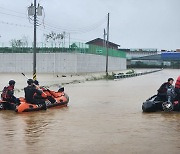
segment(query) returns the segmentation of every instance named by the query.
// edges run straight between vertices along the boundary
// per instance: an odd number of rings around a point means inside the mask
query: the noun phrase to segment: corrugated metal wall
[[[180,53],[178,52],[165,52],[161,53],[161,59],[164,60],[176,61],[180,61]]]

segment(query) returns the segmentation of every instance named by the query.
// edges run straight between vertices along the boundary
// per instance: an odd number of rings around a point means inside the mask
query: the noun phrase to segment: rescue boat
[[[45,104],[32,104],[27,102],[24,97],[20,97],[19,100],[20,100],[20,104],[15,108],[15,112],[19,113],[26,112],[34,111],[45,110],[48,108],[62,107],[66,107],[69,101],[69,97],[66,93],[62,92],[56,92],[47,90],[43,90],[46,95],[48,96],[52,96],[55,100],[55,102],[52,102],[47,99],[45,100]]]
[[[16,106],[14,105],[16,104],[12,103],[6,101],[0,100],[0,110],[14,110]]]
[[[23,96],[19,98],[20,102],[18,105],[17,105],[13,103],[8,102],[0,100],[0,110],[13,110],[18,113],[34,111],[45,110],[48,108],[57,108],[66,107],[68,104],[69,100],[69,96],[63,91],[58,92],[52,91],[45,89],[43,89],[43,94],[42,94],[45,99],[45,104],[36,104],[28,103]],[[46,98],[49,96],[53,97],[54,102],[51,101]]]
[[[143,101],[142,108],[143,112],[150,112],[165,111],[169,112],[172,111],[180,111],[180,104],[176,98],[173,102],[164,101],[160,100],[157,95],[153,95],[153,96],[149,98],[144,102]]]

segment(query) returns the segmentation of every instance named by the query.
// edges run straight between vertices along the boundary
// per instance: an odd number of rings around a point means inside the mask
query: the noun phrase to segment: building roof
[[[85,43],[88,44],[92,44],[99,41],[104,42],[104,39],[98,38],[95,39],[87,42]],[[114,43],[109,41],[109,45],[111,46],[115,46],[120,47],[120,45]]]

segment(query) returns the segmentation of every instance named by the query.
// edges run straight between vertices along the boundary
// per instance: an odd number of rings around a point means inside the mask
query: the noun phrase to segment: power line
[[[75,29],[60,27],[62,26],[55,26],[48,23],[41,24],[41,27],[43,24],[44,28],[45,29],[53,31],[66,31],[70,33],[79,34],[86,33],[92,31],[96,29],[102,25],[106,22],[106,20],[104,17],[103,19],[92,25],[88,26]],[[12,12],[13,12],[24,15],[24,17],[22,16],[20,16],[8,13],[2,12],[0,10],[0,14],[2,14],[15,17],[27,19],[26,15],[22,13],[12,10],[1,7],[0,7],[1,9],[8,10]],[[11,23],[11,25],[16,25],[16,26],[20,24],[16,24],[12,23],[14,24]],[[22,26],[21,24],[20,26]],[[65,27],[67,27],[66,25]]]
[[[2,21],[0,21],[1,24],[6,24],[7,25],[14,26],[23,27],[32,28],[32,26],[23,25],[19,24],[6,22]]]
[[[15,12],[13,13],[21,14],[26,16],[25,13],[18,12],[13,10],[1,7],[0,8],[1,9],[8,11]]]
[[[71,29],[58,26],[53,26],[49,24],[46,24],[45,22],[44,26],[50,28],[48,29],[56,30],[60,30],[67,31],[71,33],[76,33],[77,34],[82,33],[86,33],[92,31],[96,29],[102,25],[106,22],[106,21],[105,17],[103,20],[101,20],[98,22],[92,25],[85,27],[75,29]]]
[[[0,14],[2,14],[15,17],[22,18],[28,18],[26,17],[25,17],[14,15],[2,12],[0,12]]]
[[[98,25],[97,23],[96,25],[94,24],[93,26],[89,27],[86,29],[73,30],[65,29],[60,27],[56,27],[45,24],[43,25],[41,25],[37,28],[41,31],[46,32],[50,32],[54,31],[57,32],[62,33],[62,31],[66,31],[67,33],[76,34],[82,34],[90,32],[97,29],[98,28],[105,23],[103,22]],[[44,26],[46,27],[41,27]]]
[[[61,31],[66,31],[66,33],[77,34],[81,34],[90,32],[95,30],[101,26],[106,22],[106,17],[104,17],[104,18],[95,23],[94,23],[91,25],[85,27],[75,28],[77,29],[67,28],[69,26],[63,26],[65,27],[59,26],[55,26],[51,24],[47,23],[49,22],[44,23],[44,22],[40,25],[38,21],[38,19],[37,18],[37,23],[36,23],[38,27],[36,28],[39,30],[47,33],[50,32],[54,31],[57,32],[57,31],[61,33],[63,32]],[[0,7],[0,9],[9,10],[9,11],[23,15],[24,16],[14,15],[16,14],[1,12],[0,10],[0,14],[2,14],[15,17],[27,19],[27,16],[24,14],[13,10],[7,9]],[[0,21],[0,24],[6,24],[12,26],[21,27],[32,28],[32,26],[29,26],[21,24],[12,23],[8,22]],[[74,40],[81,40],[83,39],[71,38]],[[29,17],[29,23],[31,19]],[[85,41],[84,39],[83,41]]]

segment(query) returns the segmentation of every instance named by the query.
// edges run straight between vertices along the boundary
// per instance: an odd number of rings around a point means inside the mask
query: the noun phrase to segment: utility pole
[[[33,79],[36,80],[36,27],[37,23],[36,25],[37,19],[36,21],[37,17],[37,11],[36,4],[36,0],[34,0],[34,10],[35,8],[34,16],[34,45],[33,50],[34,48],[33,57]]]
[[[34,6],[32,3],[31,6],[28,7],[28,16],[33,16],[34,18],[33,20],[34,24],[33,22],[34,28],[34,36],[33,51],[33,79],[36,80],[36,36],[37,20],[37,15],[40,16],[42,16],[42,11],[43,7],[38,4],[38,8],[37,5],[36,0],[34,0]]]
[[[103,37],[104,37],[103,43],[103,47],[106,48],[106,32],[104,28],[104,33]]]
[[[108,77],[108,55],[109,41],[109,14],[108,12],[108,16],[107,27],[107,35],[106,48],[106,77]]]
[[[69,34],[69,49],[70,47],[70,32]]]

